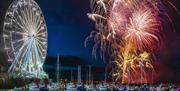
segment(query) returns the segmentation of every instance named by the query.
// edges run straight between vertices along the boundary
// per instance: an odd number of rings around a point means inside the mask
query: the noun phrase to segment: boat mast
[[[105,67],[105,72],[104,77],[105,77],[104,81],[106,84],[107,76],[107,67]]]
[[[57,60],[57,81],[59,84],[59,55],[58,53]]]
[[[92,72],[91,83],[92,85],[93,83],[93,78],[94,80],[93,75],[93,74]]]
[[[73,83],[73,70],[71,70],[71,80]]]
[[[91,82],[91,65],[89,65],[89,85]]]
[[[78,83],[81,83],[81,67],[82,66],[78,65],[78,76],[77,80],[78,78]]]
[[[88,71],[86,71],[86,83],[87,85],[89,81],[88,78],[89,80],[88,75]]]

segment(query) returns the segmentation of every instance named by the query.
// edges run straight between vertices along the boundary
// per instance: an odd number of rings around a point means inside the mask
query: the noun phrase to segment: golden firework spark
[[[91,32],[90,36],[87,37],[85,44],[91,39],[95,42],[92,53],[96,58],[96,50],[100,48],[101,59],[105,57],[106,52],[111,53],[110,57],[113,57],[113,61],[115,65],[115,73],[111,75],[115,76],[117,81],[119,80],[123,83],[146,83],[151,82],[148,75],[149,71],[154,71],[152,60],[152,54],[157,51],[163,41],[162,38],[163,34],[161,33],[163,28],[162,22],[163,22],[160,16],[164,15],[167,21],[166,22],[172,23],[171,19],[169,15],[166,7],[164,4],[164,2],[171,6],[177,11],[175,7],[170,1],[166,0],[162,2],[162,0],[90,0],[91,7],[92,11],[92,14],[88,13],[89,18],[90,18],[95,22],[96,30]]]

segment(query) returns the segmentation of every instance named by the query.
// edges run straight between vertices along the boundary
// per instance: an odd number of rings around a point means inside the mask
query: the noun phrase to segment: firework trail
[[[168,12],[168,8],[166,6],[168,5],[177,11],[175,7],[170,1],[166,0],[163,1],[159,0],[90,0],[90,5],[92,12],[87,14],[89,18],[93,20],[95,23],[96,30],[92,31],[90,35],[86,38],[85,43],[85,47],[91,39],[95,43],[93,49],[92,54],[96,57],[97,53],[96,49],[100,48],[100,56],[104,59],[107,52],[114,58],[111,60],[115,65],[116,72],[111,75],[115,76],[117,81],[121,80],[122,83],[148,83],[153,79],[149,79],[149,73],[155,71],[152,62],[153,56],[156,51],[160,48],[163,43],[163,22],[161,16],[165,16],[167,22],[171,22],[168,24],[172,24],[171,16]]]

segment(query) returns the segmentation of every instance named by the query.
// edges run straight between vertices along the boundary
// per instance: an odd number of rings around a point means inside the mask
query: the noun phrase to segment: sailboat
[[[85,85],[85,87],[86,91],[96,91],[96,89],[93,83],[93,75],[91,79],[91,66],[89,64],[89,72],[88,76],[89,76],[88,80],[88,84]]]
[[[50,85],[48,85],[48,89],[51,91],[52,90],[59,90],[60,88],[59,80],[59,76],[60,72],[59,74],[60,70],[60,61],[59,63],[60,59],[59,61],[59,55],[57,55],[57,66],[56,71],[57,71],[55,75],[56,75],[56,82],[54,82]]]
[[[68,83],[66,87],[66,91],[77,91],[77,89],[74,83],[73,82],[73,71],[71,69],[71,82]]]
[[[106,82],[107,78],[107,68],[105,68],[104,81],[105,82],[101,82],[98,86],[98,90],[101,91],[107,91],[108,90],[108,86]]]
[[[77,90],[83,91],[83,85],[81,81],[81,67],[82,66],[78,65],[78,70],[77,83]]]
[[[60,65],[59,60],[59,56],[58,54],[57,61],[57,82],[59,85],[59,75]]]

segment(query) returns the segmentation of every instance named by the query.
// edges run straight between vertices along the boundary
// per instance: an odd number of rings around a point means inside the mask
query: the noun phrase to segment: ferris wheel
[[[7,54],[8,58],[8,60],[11,64],[8,70],[9,73],[14,73],[19,76],[31,77],[35,77],[40,78],[48,75],[43,71],[43,64],[45,60],[47,51],[47,29],[45,21],[41,10],[37,3],[33,0],[16,0],[12,2],[7,11],[5,16],[3,30],[4,48]]]

